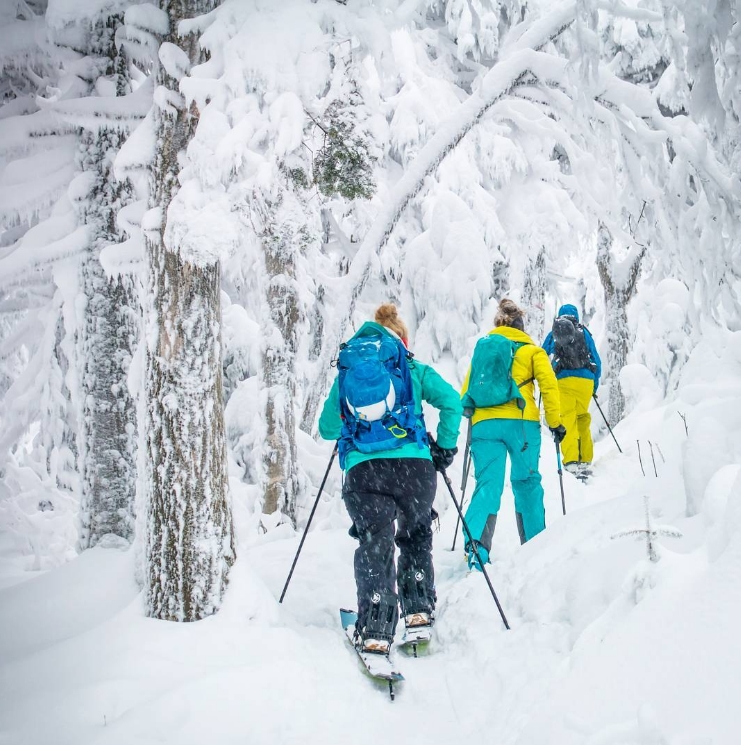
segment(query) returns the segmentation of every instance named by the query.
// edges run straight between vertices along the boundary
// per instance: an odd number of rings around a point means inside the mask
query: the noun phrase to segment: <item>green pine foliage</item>
[[[349,97],[349,106],[345,101],[335,100],[328,107],[325,116],[325,124],[317,123],[324,134],[323,146],[316,153],[314,163],[314,181],[323,195],[329,198],[339,196],[349,200],[360,198],[367,199],[371,198],[375,191],[375,182],[373,176],[373,165],[375,158],[370,154],[368,141],[357,125],[357,119],[355,111],[359,97],[356,90]]]

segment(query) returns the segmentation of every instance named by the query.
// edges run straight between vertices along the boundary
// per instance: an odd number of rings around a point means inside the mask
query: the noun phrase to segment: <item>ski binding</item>
[[[347,639],[350,644],[362,662],[368,673],[371,677],[388,682],[389,694],[392,701],[395,699],[394,683],[405,680],[403,675],[399,672],[391,661],[388,655],[376,653],[363,652],[356,644],[355,625],[357,618],[357,612],[340,608],[341,623]]]
[[[418,648],[426,646],[431,641],[432,633],[432,624],[428,625],[406,628],[403,633],[401,643],[402,647],[411,647],[412,653],[414,657],[418,657]]]

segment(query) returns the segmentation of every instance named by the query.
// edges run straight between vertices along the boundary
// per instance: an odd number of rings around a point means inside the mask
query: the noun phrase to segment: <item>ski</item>
[[[593,471],[590,467],[582,466],[576,474],[576,478],[586,485],[589,481],[593,475]]]
[[[401,640],[401,648],[406,651],[410,651],[415,658],[419,656],[418,653],[422,651],[426,651],[432,636],[432,625],[427,625],[408,628],[404,630]]]
[[[357,620],[357,612],[340,608],[340,619],[346,638],[363,664],[367,672],[372,678],[388,682],[389,694],[392,702],[395,698],[394,683],[403,681],[404,677],[396,668],[387,655],[363,652],[356,644],[355,631],[355,624]]]

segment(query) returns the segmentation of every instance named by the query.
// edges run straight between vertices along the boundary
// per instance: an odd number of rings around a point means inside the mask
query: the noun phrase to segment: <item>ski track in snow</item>
[[[549,529],[524,547],[518,545],[510,488],[506,488],[492,556],[491,578],[513,629],[505,631],[482,575],[467,573],[461,550],[450,552],[455,514],[442,481],[436,496],[442,530],[434,537],[439,614],[430,653],[417,659],[395,652],[405,677],[392,704],[385,686],[369,679],[344,639],[337,609],[354,605],[353,542],[345,533],[349,522],[337,494],[322,502],[283,605],[276,603],[300,537],[280,528],[258,538],[241,529],[243,541],[222,612],[198,624],[173,624],[144,618],[142,601],[133,580],[133,552],[96,548],[58,569],[0,589],[0,744],[8,745],[86,745],[185,743],[375,743],[390,736],[408,745],[477,741],[502,745],[700,745],[732,745],[738,715],[720,707],[741,691],[736,673],[741,654],[727,645],[739,616],[737,539],[710,569],[702,547],[702,518],[685,519],[679,467],[682,442],[674,429],[660,441],[667,460],[660,479],[643,478],[628,429],[623,426],[624,457],[605,439],[597,447],[597,475],[587,487],[565,474],[568,516],[562,519],[554,457],[545,438],[541,457]],[[644,544],[631,538],[609,539],[616,531],[642,524],[642,492],[651,491],[653,517],[683,529],[685,539],[662,539],[662,560],[654,566],[646,562]],[[701,639],[705,623],[723,631],[716,639]],[[644,427],[661,425],[661,417],[643,416]],[[450,475],[458,492],[461,457]],[[699,587],[702,608],[688,604]],[[711,585],[698,585],[707,574]]]

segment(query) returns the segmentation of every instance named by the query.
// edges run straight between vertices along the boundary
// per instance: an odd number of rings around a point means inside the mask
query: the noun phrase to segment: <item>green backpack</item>
[[[512,365],[516,351],[527,342],[513,342],[500,334],[490,334],[480,339],[475,347],[471,365],[468,388],[462,399],[463,410],[497,406],[515,400],[519,409],[524,410],[526,403],[519,388],[533,381],[533,377],[517,386],[512,375]]]

